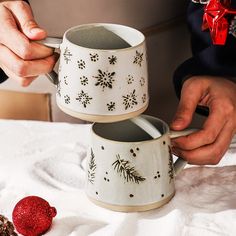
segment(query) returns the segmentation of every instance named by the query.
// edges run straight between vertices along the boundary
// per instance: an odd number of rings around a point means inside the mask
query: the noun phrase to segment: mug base
[[[172,194],[166,198],[162,200],[151,204],[143,205],[137,205],[133,206],[127,205],[129,206],[121,205],[116,205],[102,202],[94,199],[88,196],[89,200],[95,204],[99,206],[113,211],[124,212],[141,212],[150,210],[158,208],[166,204],[172,199],[175,194],[174,192],[173,194]]]
[[[82,120],[93,122],[107,123],[120,121],[132,118],[137,116],[141,114],[147,109],[148,105],[148,103],[142,108],[136,111],[121,115],[90,115],[83,113],[72,111],[72,110],[65,107],[58,103],[57,102],[57,106],[64,112],[69,115],[73,117],[78,118]]]

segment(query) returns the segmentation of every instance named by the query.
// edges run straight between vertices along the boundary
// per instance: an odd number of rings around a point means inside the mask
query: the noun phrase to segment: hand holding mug
[[[54,54],[52,49],[40,44],[36,43],[35,40],[40,40],[46,38],[46,32],[38,26],[34,19],[30,6],[26,2],[20,1],[5,1],[0,4],[0,21],[1,25],[0,30],[0,66],[8,76],[18,81],[23,86],[28,86],[38,75],[47,73],[52,69],[58,58],[57,54]]]
[[[235,105],[236,97],[236,84],[228,79],[227,78],[208,76],[195,76],[190,78],[184,82],[179,106],[177,111],[175,120],[172,124],[172,129],[179,130],[184,129],[191,123],[192,117],[198,105],[209,108],[209,115],[206,119],[201,129],[197,132],[187,137],[183,137],[176,139],[172,142],[176,154],[181,156],[189,162],[187,163],[200,165],[209,164],[213,165],[218,164],[228,149],[232,139],[236,132],[236,109]]]

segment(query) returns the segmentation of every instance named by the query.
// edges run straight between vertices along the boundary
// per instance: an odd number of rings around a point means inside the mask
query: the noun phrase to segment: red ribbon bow
[[[202,30],[204,30],[209,29],[210,31],[211,37],[214,45],[224,45],[226,41],[228,33],[229,27],[229,23],[227,19],[227,16],[231,14],[236,15],[236,10],[230,8],[230,1],[224,0],[225,1],[217,0],[210,0],[208,4],[205,6],[203,19]]]

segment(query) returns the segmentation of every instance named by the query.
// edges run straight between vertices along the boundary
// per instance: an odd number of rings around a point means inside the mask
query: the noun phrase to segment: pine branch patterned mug
[[[40,42],[51,47],[60,48],[61,54],[59,65],[59,76],[54,72],[49,73],[48,76],[57,86],[57,94],[56,96],[57,104],[61,110],[70,115],[85,120],[94,122],[113,122],[127,119],[138,115],[144,112],[148,106],[149,99],[148,86],[147,56],[146,51],[145,38],[143,34],[137,30],[123,25],[100,23],[76,26],[67,30],[64,35],[62,42],[54,38],[48,38]]]
[[[193,130],[171,132],[167,124],[163,121],[153,116],[142,115],[128,120],[112,123],[95,123],[92,125],[90,146],[88,150],[86,172],[86,191],[87,195],[95,204],[112,210],[128,212],[150,210],[161,206],[167,203],[175,194],[174,177],[182,170],[186,163],[183,159],[179,158],[174,164],[173,162],[169,138],[186,135],[195,131]]]

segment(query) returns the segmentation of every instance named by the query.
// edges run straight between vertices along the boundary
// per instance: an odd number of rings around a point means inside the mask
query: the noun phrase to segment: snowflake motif
[[[68,76],[64,76],[64,81],[65,85],[68,85],[68,81],[67,80]]]
[[[115,109],[115,102],[111,102],[107,104],[107,107],[108,111],[114,111]]]
[[[57,85],[57,93],[61,98],[61,81],[60,79]]]
[[[65,102],[67,104],[71,103],[70,102],[70,97],[67,95],[64,96]]]
[[[147,95],[145,94],[143,94],[142,98],[142,102],[145,103],[147,99]]]
[[[90,102],[91,99],[92,101],[92,97],[89,96],[87,92],[86,94],[82,89],[80,93],[79,93],[77,98],[75,99],[78,100],[84,107],[85,108],[86,108],[88,104],[92,104]]]
[[[111,65],[115,65],[117,62],[117,57],[113,55],[110,57],[108,57],[109,62]]]
[[[90,53],[90,58],[92,62],[95,62],[99,60],[99,55],[97,53],[93,54]]]
[[[143,86],[145,85],[145,81],[146,82],[144,77],[141,77],[140,81],[140,85]]]
[[[128,84],[132,84],[134,81],[134,80],[133,76],[129,75],[128,75],[126,79]]]
[[[88,83],[88,78],[86,76],[82,76],[81,78],[80,76],[80,81],[81,85],[86,86]]]
[[[72,55],[69,49],[68,48],[67,46],[63,54],[64,58],[64,59],[66,62],[67,65],[69,61],[70,63]]]
[[[132,93],[131,91],[131,93],[126,95],[127,96],[123,96],[123,103],[125,106],[125,110],[127,110],[129,108],[133,109],[131,108],[135,107],[133,106],[138,104],[137,99],[137,95],[135,93],[135,88]]]
[[[78,65],[79,70],[80,69],[84,69],[85,67],[85,61],[83,61],[82,59],[77,61]]]
[[[136,52],[136,57],[135,55],[133,63],[139,65],[141,67],[143,60],[143,53],[141,53],[137,51]]]
[[[107,87],[111,89],[112,89],[112,85],[115,80],[114,79],[115,72],[111,72],[105,71],[104,72],[99,69],[98,71],[98,75],[96,76],[92,76],[97,79],[97,83],[96,81],[95,86],[101,86],[103,91]]]
[[[231,22],[229,29],[229,34],[232,34],[235,38],[236,36],[236,16],[234,16],[233,20]]]

